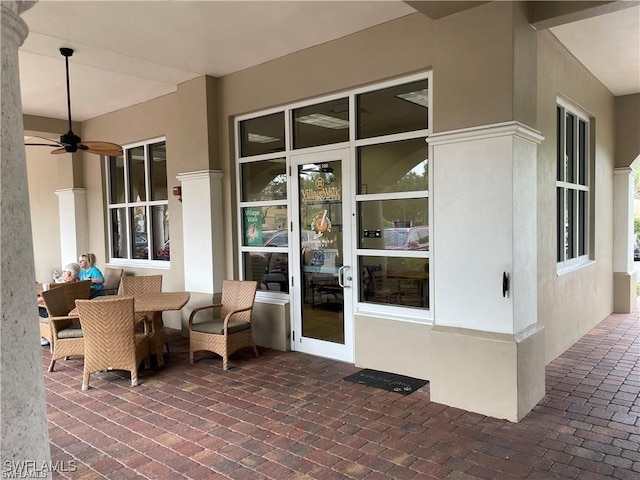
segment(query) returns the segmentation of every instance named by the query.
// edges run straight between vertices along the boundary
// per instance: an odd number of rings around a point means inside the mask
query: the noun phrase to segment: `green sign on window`
[[[262,208],[258,207],[252,208],[244,208],[244,242],[245,246],[263,246],[262,223]]]

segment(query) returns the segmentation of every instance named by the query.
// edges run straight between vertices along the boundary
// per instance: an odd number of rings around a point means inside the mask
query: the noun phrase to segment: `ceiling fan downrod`
[[[73,133],[72,128],[71,111],[70,90],[69,67],[69,57],[73,55],[74,51],[73,49],[65,47],[60,48],[60,53],[65,57],[66,79],[67,102],[68,112],[68,120],[69,132],[65,135],[60,138],[61,143],[65,144],[72,143],[70,144],[78,143],[81,139],[74,134]]]

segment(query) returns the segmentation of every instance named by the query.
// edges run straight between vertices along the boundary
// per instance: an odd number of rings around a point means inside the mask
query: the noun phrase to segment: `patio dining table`
[[[150,340],[157,348],[153,349],[156,353],[158,366],[164,366],[164,359],[162,353],[165,344],[164,325],[162,322],[161,312],[168,311],[174,311],[182,309],[190,299],[190,292],[160,292],[158,293],[141,293],[133,295],[134,299],[134,307],[135,313],[154,313],[150,316],[151,324],[151,330],[149,333]],[[77,307],[69,313],[69,316],[78,316]],[[104,297],[96,297],[99,299]]]

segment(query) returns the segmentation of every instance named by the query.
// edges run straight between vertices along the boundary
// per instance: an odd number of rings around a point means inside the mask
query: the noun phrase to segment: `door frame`
[[[325,149],[308,153],[291,153],[290,158],[290,199],[292,235],[292,244],[290,252],[290,270],[293,284],[290,289],[291,301],[291,346],[292,350],[351,363],[354,363],[354,317],[356,269],[353,263],[356,259],[354,248],[355,216],[352,188],[352,180],[353,165],[350,147]],[[344,274],[343,312],[344,344],[340,344],[302,336],[303,280],[301,268],[300,210],[298,166],[302,164],[331,162],[340,160],[342,164],[342,221],[343,228],[342,265],[350,267]]]

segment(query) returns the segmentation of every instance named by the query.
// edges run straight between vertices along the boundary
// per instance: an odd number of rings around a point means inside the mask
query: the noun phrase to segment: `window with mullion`
[[[108,205],[110,256],[114,260],[129,260],[141,261],[170,260],[168,199],[166,159],[166,142],[161,140],[125,147],[122,157],[107,157]]]
[[[589,180],[590,159],[589,150],[589,122],[588,117],[574,108],[560,102],[557,106],[557,177],[556,181],[557,199],[557,256],[558,268],[562,269],[577,264],[581,259],[588,260],[590,231],[589,226],[590,191]]]

